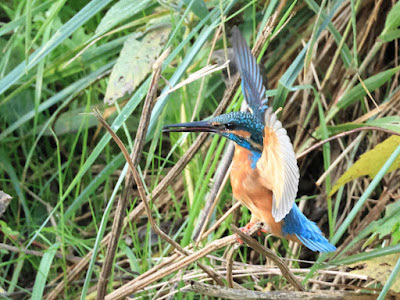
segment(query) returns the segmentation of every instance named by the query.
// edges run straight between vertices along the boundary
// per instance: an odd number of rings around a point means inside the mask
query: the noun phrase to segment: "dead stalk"
[[[240,229],[233,225],[231,225],[232,231],[236,233],[246,244],[259,253],[272,260],[278,267],[281,271],[283,276],[299,291],[305,291],[304,287],[300,283],[294,275],[286,264],[271,250],[267,248],[262,245],[256,240],[252,238],[248,235],[241,231]]]

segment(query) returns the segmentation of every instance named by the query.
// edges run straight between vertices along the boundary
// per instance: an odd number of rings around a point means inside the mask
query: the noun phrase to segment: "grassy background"
[[[89,112],[95,105],[131,151],[150,79],[150,66],[139,68],[144,74],[135,81],[135,89],[111,105],[103,102],[110,80],[110,73],[126,41],[133,35],[139,43],[130,51],[132,60],[146,52],[140,42],[160,27],[171,26],[168,38],[157,46],[162,50],[170,46],[172,51],[165,61],[158,89],[159,95],[207,65],[212,51],[229,46],[229,31],[237,24],[249,43],[253,44],[269,19],[276,12],[273,27],[259,57],[268,78],[270,103],[276,109],[282,106],[281,120],[292,139],[298,155],[317,141],[366,125],[400,132],[400,95],[398,82],[400,6],[393,1],[268,1],[264,3],[253,1],[135,1],[42,1],[2,1],[0,7],[0,189],[14,197],[1,220],[0,290],[10,297],[39,299],[50,292],[58,282],[66,282],[60,298],[94,297],[106,249],[100,241],[110,231],[116,202],[123,188],[126,171],[123,155]],[[396,278],[400,247],[399,170],[387,174],[384,164],[396,147],[383,159],[371,159],[371,165],[381,171],[373,180],[364,176],[341,187],[332,197],[328,196],[335,182],[361,155],[389,137],[390,133],[371,130],[352,133],[325,145],[299,159],[301,177],[299,193],[300,207],[339,248],[334,255],[320,255],[281,239],[269,237],[266,244],[280,256],[314,289],[354,289],[375,294],[390,287],[389,275]],[[139,166],[148,192],[152,192],[197,137],[193,134],[161,134],[161,127],[166,124],[202,119],[212,114],[221,100],[225,85],[220,71],[184,86],[171,94],[160,97],[153,111],[146,143]],[[210,136],[182,173],[153,204],[154,216],[164,230],[184,247],[189,245],[211,186],[222,175],[215,172],[228,143],[216,136]],[[115,289],[164,261],[174,253],[151,231],[144,213],[135,211],[139,201],[135,186],[126,213],[136,216],[126,226],[120,238],[108,291]],[[248,248],[241,247],[236,258],[235,280],[245,288],[259,290],[279,290],[291,288],[282,277],[273,272],[275,266]],[[184,269],[149,285],[134,296],[194,298],[196,294],[179,292],[189,278],[200,280],[206,278],[195,263]],[[197,245],[196,249],[231,233],[229,224],[246,225],[251,215],[245,207],[225,219],[217,229]],[[220,199],[208,223],[213,225],[234,203],[229,182],[221,190]],[[88,254],[92,259],[89,272],[84,272],[71,282],[68,277],[78,260]],[[200,261],[224,273],[224,248]],[[242,98],[237,92],[227,111],[240,110]],[[373,264],[376,258],[387,261],[387,269]],[[396,281],[389,293],[400,292]],[[217,29],[219,34],[214,47],[213,40]],[[386,275],[375,274],[378,268]]]

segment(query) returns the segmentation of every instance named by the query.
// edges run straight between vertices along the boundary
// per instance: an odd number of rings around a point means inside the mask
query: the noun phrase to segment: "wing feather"
[[[299,171],[295,155],[292,144],[285,130],[275,114],[270,107],[265,114],[264,138],[262,155],[257,163],[257,167],[264,180],[266,187],[273,192],[273,196],[272,215],[277,223],[281,221],[291,210],[297,194],[299,181]]]
[[[265,89],[259,66],[256,60],[242,35],[236,25],[232,30],[232,43],[236,65],[239,71],[242,81],[242,91],[245,98],[254,115],[261,120],[263,113],[263,101],[265,98]]]

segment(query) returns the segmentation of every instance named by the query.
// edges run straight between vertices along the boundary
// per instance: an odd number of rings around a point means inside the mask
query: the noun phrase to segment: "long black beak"
[[[198,121],[196,122],[192,122],[176,124],[167,125],[163,127],[163,132],[211,132],[215,133],[218,132],[217,128],[207,121]]]

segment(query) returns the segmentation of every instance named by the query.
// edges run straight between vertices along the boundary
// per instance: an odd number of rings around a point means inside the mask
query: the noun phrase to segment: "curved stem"
[[[400,136],[400,133],[392,130],[387,129],[374,126],[365,126],[363,127],[357,128],[355,129],[340,133],[327,139],[326,139],[315,144],[300,154],[296,156],[297,159],[301,158],[326,143],[331,141],[351,134],[354,133],[365,130],[373,130],[380,131],[394,135],[396,135]]]

